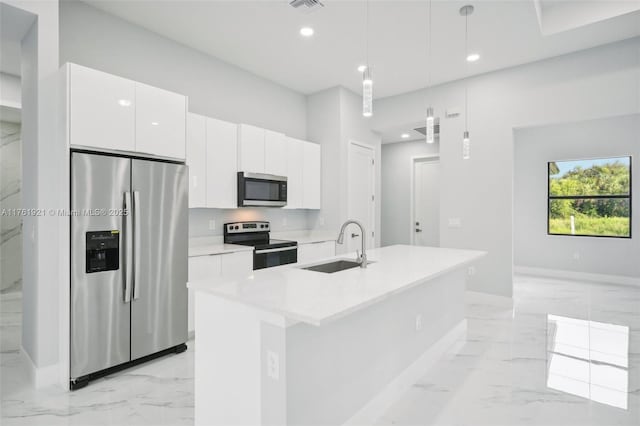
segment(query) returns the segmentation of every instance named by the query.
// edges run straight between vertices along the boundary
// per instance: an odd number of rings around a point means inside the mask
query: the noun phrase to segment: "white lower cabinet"
[[[244,274],[249,274],[253,269],[253,251],[238,252],[199,256],[189,257],[188,262],[188,281],[205,280],[225,275]],[[193,290],[189,289],[188,306],[188,331],[191,332],[195,330],[194,317],[194,307],[195,307]]]
[[[321,242],[307,243],[298,245],[298,263],[302,264],[309,263],[329,257],[335,256],[335,241],[323,241]]]

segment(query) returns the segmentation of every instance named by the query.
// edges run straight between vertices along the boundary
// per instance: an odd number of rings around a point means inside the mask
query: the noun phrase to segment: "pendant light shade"
[[[435,139],[435,133],[434,135],[435,125],[434,113],[432,107],[427,107],[426,130],[426,143],[430,144],[434,143]]]
[[[471,148],[469,132],[468,131],[464,131],[463,135],[462,154],[463,160],[467,160],[471,158]]]
[[[362,84],[363,90],[363,116],[367,117],[371,117],[373,113],[373,82],[371,78],[371,74],[370,67],[367,67],[363,73],[363,80]]]

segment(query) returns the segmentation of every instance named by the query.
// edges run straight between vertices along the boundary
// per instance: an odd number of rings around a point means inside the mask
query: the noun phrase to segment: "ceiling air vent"
[[[300,10],[307,11],[311,11],[319,9],[325,6],[321,1],[317,0],[293,0],[288,3],[295,8],[299,8],[304,7]]]
[[[440,128],[439,117],[435,117],[434,120],[434,142],[439,142],[440,136]],[[425,136],[426,136],[426,127],[424,126],[422,127],[414,128],[415,131]]]

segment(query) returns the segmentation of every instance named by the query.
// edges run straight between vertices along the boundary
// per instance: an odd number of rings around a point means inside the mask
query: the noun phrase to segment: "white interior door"
[[[439,192],[440,182],[440,162],[436,159],[428,160],[414,161],[414,194],[413,198],[414,202],[413,210],[414,209],[412,229],[413,235],[413,243],[416,245],[437,247],[440,243],[440,196]]]
[[[374,167],[375,151],[371,148],[351,142],[349,146],[348,197],[348,218],[360,221],[363,225],[367,233],[367,248],[373,248],[375,245],[374,241],[375,219],[375,203],[374,199],[375,191],[375,171]],[[351,225],[346,231],[345,236],[348,251],[352,251],[359,250],[361,246],[360,231],[355,225]]]

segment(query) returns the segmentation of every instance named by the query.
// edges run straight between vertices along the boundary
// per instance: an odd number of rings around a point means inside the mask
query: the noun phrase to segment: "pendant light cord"
[[[432,18],[432,0],[429,0],[428,7],[428,42],[427,46],[428,60],[428,73],[427,92],[429,91],[431,84],[432,60]]]
[[[366,1],[365,22],[365,60],[367,68],[369,68],[369,0]]]
[[[468,63],[467,59],[468,55],[468,12],[465,15],[465,59],[464,57],[465,63],[465,131],[468,131],[468,77],[469,79],[468,70]]]

